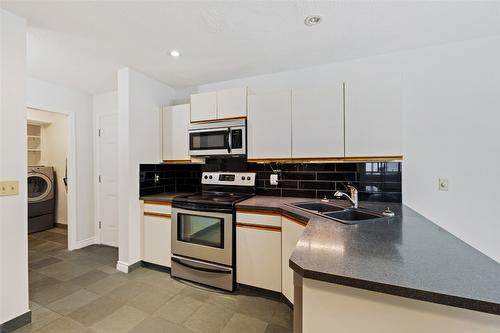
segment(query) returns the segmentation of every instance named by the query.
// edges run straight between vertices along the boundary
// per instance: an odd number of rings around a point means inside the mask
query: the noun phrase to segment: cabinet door
[[[188,128],[190,120],[190,105],[188,104],[174,106],[164,107],[162,111],[162,160],[175,160],[177,161],[182,160],[190,160],[188,141]]]
[[[191,122],[210,120],[213,120],[217,118],[217,92],[210,92],[206,93],[195,94],[191,95]]]
[[[300,158],[331,157],[344,157],[344,126],[342,98],[342,83],[326,87],[322,87],[292,90],[292,158]]]
[[[281,233],[279,229],[262,229],[250,226],[237,226],[236,234],[237,278],[237,282],[248,285],[274,291],[281,292]]]
[[[291,92],[288,91],[274,93],[251,95],[248,96],[248,159],[264,159],[291,158]]]
[[[143,219],[143,260],[147,262],[167,267],[171,267],[171,219],[167,217],[147,215],[145,212]]]
[[[240,117],[247,117],[247,88],[245,87],[243,88],[237,88],[217,91],[217,118],[222,119]]]
[[[346,157],[395,156],[402,156],[402,133],[401,90],[401,75],[395,71],[391,73],[387,71],[379,74],[376,68],[357,73],[346,82],[346,102],[345,137]]]
[[[293,270],[289,266],[289,259],[295,247],[305,228],[305,227],[301,222],[297,221],[284,217],[282,219],[282,292],[285,297],[292,303],[294,302],[294,293],[293,274]]]

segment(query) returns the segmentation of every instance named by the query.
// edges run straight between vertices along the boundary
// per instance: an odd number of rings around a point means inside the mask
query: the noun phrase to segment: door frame
[[[101,228],[99,228],[99,223],[101,218],[100,201],[100,185],[99,181],[100,153],[99,137],[100,123],[100,118],[103,116],[109,116],[116,115],[119,121],[117,112],[105,112],[103,113],[93,113],[93,149],[94,161],[93,165],[94,177],[94,222],[95,244],[102,244],[101,232]],[[118,224],[118,228],[120,227]],[[119,231],[118,236],[119,238]]]
[[[75,188],[77,184],[75,177],[76,177],[76,128],[75,115],[76,114],[62,111],[55,111],[27,106],[25,107],[32,110],[62,114],[67,116],[68,136],[67,166],[68,170],[67,181],[68,181],[67,204],[67,216],[68,238],[68,250],[73,250],[79,248],[76,235],[77,229],[77,209],[76,205],[77,201],[77,192]],[[27,171],[27,164],[26,169]]]

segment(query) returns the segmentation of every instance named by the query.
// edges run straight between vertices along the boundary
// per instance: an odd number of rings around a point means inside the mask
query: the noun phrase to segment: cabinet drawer
[[[236,218],[237,223],[244,224],[263,226],[277,227],[281,228],[281,214],[278,212],[258,212],[254,213],[249,211],[237,211]]]
[[[171,203],[163,202],[158,202],[144,201],[144,214],[147,215],[156,215],[160,216],[165,215],[165,217],[170,217],[171,211]]]

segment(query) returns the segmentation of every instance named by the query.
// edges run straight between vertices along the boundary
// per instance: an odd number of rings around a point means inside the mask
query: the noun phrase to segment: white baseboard
[[[121,261],[117,261],[116,269],[124,273],[128,273],[129,271],[129,267],[130,265],[126,263]]]
[[[85,239],[77,242],[75,249],[79,249],[87,246],[95,244],[95,237],[90,237],[92,238]]]

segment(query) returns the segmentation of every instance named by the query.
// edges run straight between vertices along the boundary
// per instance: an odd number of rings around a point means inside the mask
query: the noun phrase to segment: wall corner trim
[[[16,317],[1,324],[0,325],[0,332],[3,333],[7,333],[15,331],[15,330],[31,323],[32,319],[32,315],[31,310],[28,311]]]
[[[91,237],[77,242],[76,247],[73,249],[78,249],[86,247],[90,245],[96,244],[95,243],[95,237]]]
[[[117,261],[116,269],[121,272],[125,273],[129,273],[141,266],[141,261],[131,264],[126,263],[122,261]]]

